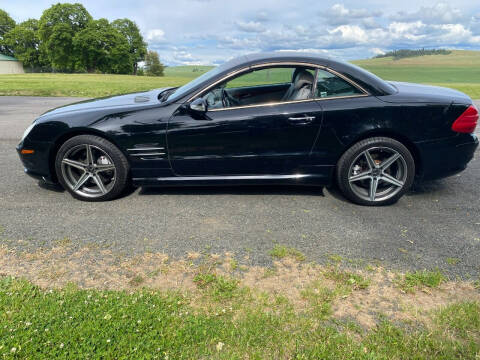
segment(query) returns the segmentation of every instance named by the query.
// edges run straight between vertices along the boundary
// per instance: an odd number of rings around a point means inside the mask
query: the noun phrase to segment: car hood
[[[110,108],[114,109],[132,107],[146,107],[159,104],[158,95],[164,91],[171,88],[160,88],[144,92],[140,92],[108,97],[87,100],[59,107],[48,111],[42,114],[40,118],[47,115],[49,116],[72,112],[83,111],[88,111],[98,109],[106,109]]]
[[[396,93],[391,95],[379,97],[384,101],[394,103],[448,103],[471,104],[472,100],[465,94],[459,91],[453,89],[435,86],[403,82],[392,82],[388,82],[395,87],[399,91]]]

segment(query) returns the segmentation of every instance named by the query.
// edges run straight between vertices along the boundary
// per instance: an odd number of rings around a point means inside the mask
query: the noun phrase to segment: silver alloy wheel
[[[61,162],[61,167],[63,178],[72,191],[82,196],[93,198],[102,196],[111,191],[115,183],[116,175],[116,168],[110,156],[104,151],[98,147],[90,144],[82,144],[71,148],[65,154]]]
[[[405,184],[407,177],[407,166],[404,157],[397,151],[388,147],[373,147],[360,153],[352,163],[349,169],[348,176],[349,184],[352,191],[358,196],[364,200],[369,201],[384,201],[394,196],[401,191]]]

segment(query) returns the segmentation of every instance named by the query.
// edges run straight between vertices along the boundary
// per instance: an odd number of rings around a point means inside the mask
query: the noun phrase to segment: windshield
[[[207,72],[196,78],[190,82],[176,89],[168,98],[168,100],[170,100],[174,101],[180,98],[197,86],[210,78],[214,77],[220,73],[223,69],[221,66],[214,68]]]

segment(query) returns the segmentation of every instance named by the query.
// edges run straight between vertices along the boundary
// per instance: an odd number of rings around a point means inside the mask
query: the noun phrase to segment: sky
[[[459,0],[446,2],[413,0],[390,1],[374,0],[353,1],[263,0],[146,0],[87,0],[81,2],[95,19],[104,18],[111,20],[127,17],[137,23],[150,49],[158,51],[162,62],[168,65],[219,64],[242,54],[263,51],[303,51],[323,53],[346,60],[368,58],[390,50],[406,48],[436,48],[480,50],[480,0]],[[40,0],[0,0],[0,8],[8,12],[17,22],[32,18],[39,18],[44,10],[58,1]]]

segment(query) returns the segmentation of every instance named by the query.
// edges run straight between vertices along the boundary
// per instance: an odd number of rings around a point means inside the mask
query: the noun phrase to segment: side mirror
[[[189,106],[190,110],[195,111],[193,112],[204,114],[206,113],[208,109],[208,105],[206,101],[202,98],[198,98],[189,104]]]

